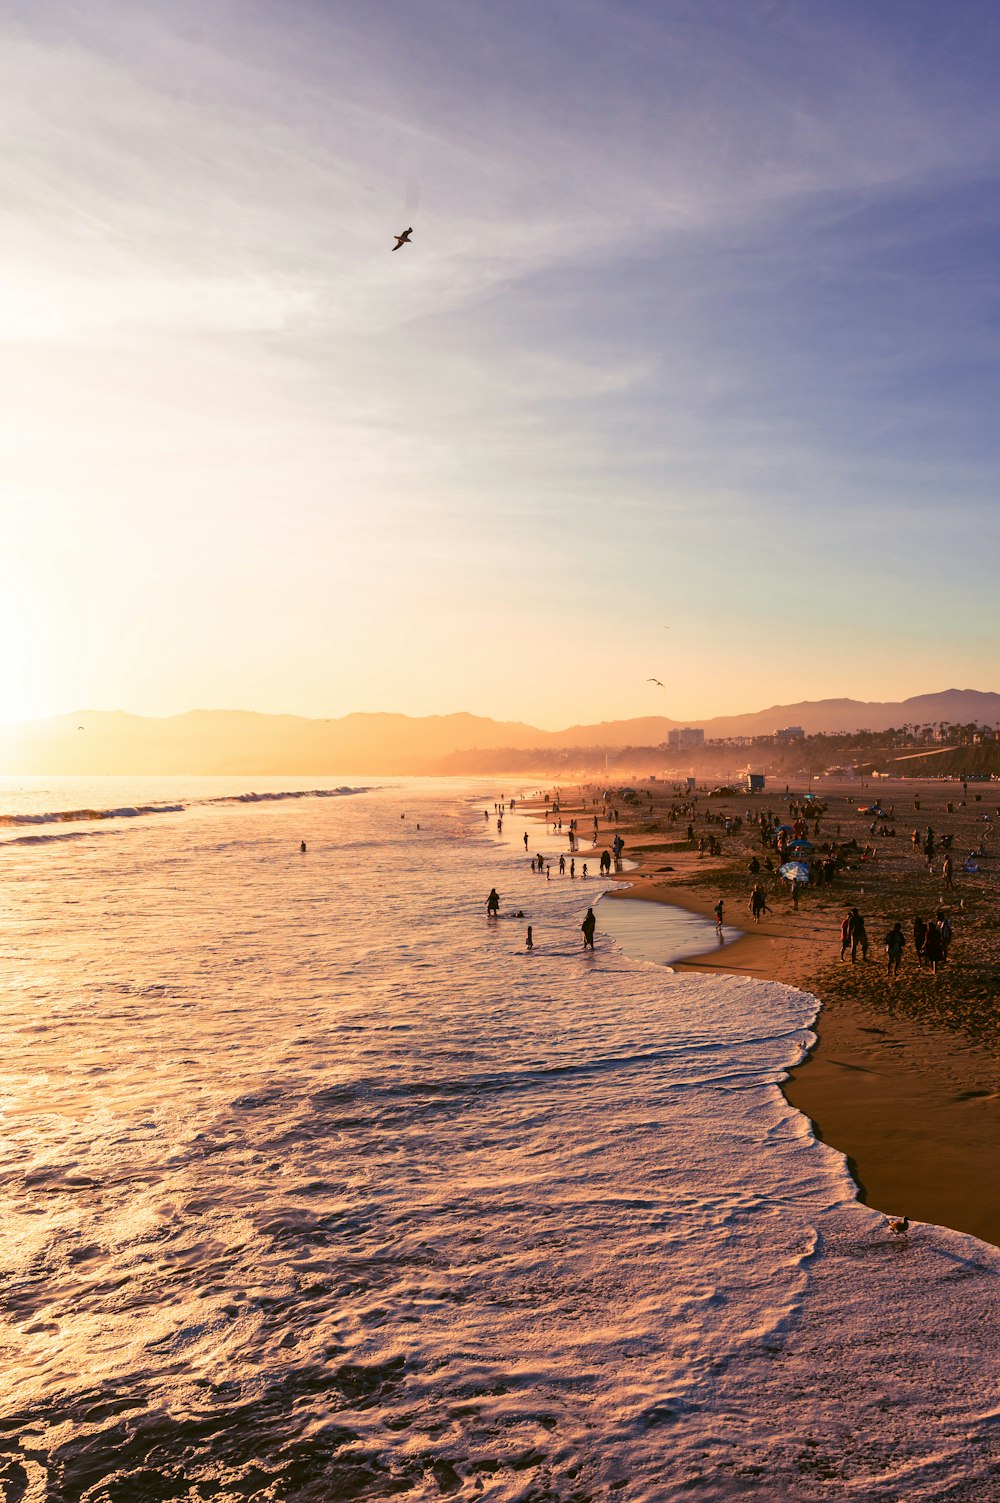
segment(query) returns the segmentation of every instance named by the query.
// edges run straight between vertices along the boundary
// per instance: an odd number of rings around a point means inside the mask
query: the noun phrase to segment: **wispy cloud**
[[[450,706],[449,683],[468,683],[469,645],[446,640],[457,610],[502,615],[506,590],[552,609],[550,630],[572,658],[596,593],[628,571],[636,620],[654,614],[665,576],[705,640],[752,612],[767,642],[784,644],[779,592],[838,622],[844,580],[891,601],[919,642],[928,636],[917,605],[943,567],[989,572],[946,535],[882,576],[906,518],[967,517],[993,537],[983,503],[996,476],[996,185],[1000,151],[989,64],[1000,50],[996,21],[924,5],[886,8],[593,0],[486,8],[447,0],[136,5],[100,0],[89,7],[7,5],[0,113],[0,337],[8,351],[0,392],[11,421],[0,448],[11,501],[37,519],[63,517],[85,555],[92,536],[128,570],[130,530],[173,531],[177,544],[140,571],[164,590],[202,578],[191,559],[215,560],[215,599],[240,625],[223,633],[206,611],[197,630],[218,644],[217,673],[250,703],[337,709],[300,666],[260,681],[254,653],[269,631],[244,583],[268,564],[258,533],[273,519],[287,576],[333,591],[313,618],[324,633],[365,613],[367,662],[392,660],[393,604],[424,582],[407,630],[425,665],[427,709]],[[90,667],[86,698],[115,700],[114,600],[101,604],[106,662]],[[537,714],[509,684],[500,711]],[[823,657],[830,693],[843,690],[836,653]],[[307,642],[309,610],[298,598],[288,615]],[[414,244],[391,254],[392,234],[412,222]],[[78,604],[80,587],[68,565],[59,587]],[[532,651],[529,625],[516,624],[517,650]],[[364,664],[342,692],[364,693]],[[49,697],[71,693],[66,679],[50,679]],[[611,711],[596,702],[569,719]]]

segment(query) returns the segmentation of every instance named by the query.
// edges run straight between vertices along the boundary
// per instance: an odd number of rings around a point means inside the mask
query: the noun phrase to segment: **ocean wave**
[[[3,846],[26,845],[66,841],[91,838],[94,834],[103,833],[111,834],[113,831],[94,832],[90,831],[63,831],[65,832],[15,836],[6,838],[0,842]]]
[[[179,813],[187,806],[183,803],[159,803],[151,805],[129,806],[100,809],[88,808],[84,809],[48,811],[37,813],[0,814],[0,827],[5,827],[57,823],[82,823],[117,818],[133,818],[162,813]]]
[[[188,808],[205,806],[254,803],[297,799],[342,797],[371,791],[367,788],[343,786],[335,789],[290,790],[257,793],[251,792],[172,802],[158,802],[142,805],[0,814],[0,828],[53,824],[88,823],[116,819],[127,819],[183,812]]]
[[[236,803],[249,803],[311,798],[321,798],[342,797],[372,791],[368,788],[343,786],[335,789],[321,789],[280,791],[259,793],[251,792],[240,794],[220,796],[194,802],[212,805]]]

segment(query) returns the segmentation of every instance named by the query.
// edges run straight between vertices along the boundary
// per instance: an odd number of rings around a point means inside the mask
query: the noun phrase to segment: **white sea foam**
[[[857,1201],[842,1158],[817,1141],[777,1087],[809,1042],[815,1001],[791,988],[739,978],[676,976],[626,957],[600,933],[596,955],[581,952],[579,922],[597,884],[544,879],[456,792],[422,783],[349,800],[197,805],[124,841],[10,850],[0,1058],[7,1160],[4,1208],[3,1486],[33,1466],[42,1499],[195,1498],[202,1483],[224,1499],[389,1496],[524,1499],[995,1500],[997,1251],[965,1236],[918,1224],[902,1239]],[[495,883],[505,917],[489,922],[483,901]]]

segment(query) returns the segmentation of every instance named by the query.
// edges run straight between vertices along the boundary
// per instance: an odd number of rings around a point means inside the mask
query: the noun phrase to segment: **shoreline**
[[[945,1000],[954,1002],[956,964],[948,962],[952,975],[935,979],[917,970],[906,955],[902,984],[893,990],[885,980],[880,919],[869,918],[872,957],[865,963],[838,965],[838,920],[858,890],[870,916],[880,884],[894,894],[895,871],[886,860],[885,881],[865,872],[868,890],[847,878],[827,900],[805,895],[798,911],[769,885],[768,902],[773,910],[758,929],[739,911],[752,880],[746,873],[747,840],[734,861],[730,839],[722,859],[699,859],[695,850],[677,839],[664,843],[655,805],[671,795],[660,787],[640,819],[631,815],[616,826],[627,838],[626,854],[639,864],[604,900],[667,904],[712,919],[715,900],[725,898],[727,927],[742,930],[739,940],[669,963],[674,971],[739,974],[783,982],[816,997],[815,1043],[780,1085],[787,1102],[808,1118],[816,1137],[843,1153],[862,1202],[885,1213],[946,1226],[1000,1246],[1000,1210],[982,1191],[997,1178],[1000,1135],[1000,1065],[993,1028],[983,1026],[971,1002],[950,1011]],[[698,814],[778,806],[781,798],[709,800],[700,795]],[[954,784],[932,786],[923,803],[956,802]],[[923,785],[893,785],[897,799],[921,795]],[[893,867],[901,866],[911,847],[896,837]],[[987,955],[984,974],[970,979],[970,987],[993,980],[992,957]],[[567,790],[562,808],[574,813],[581,799]],[[545,813],[534,799],[521,805],[524,812]],[[990,903],[997,879],[990,873],[984,898]],[[856,783],[846,799],[865,797]],[[902,873],[911,886],[912,871]]]

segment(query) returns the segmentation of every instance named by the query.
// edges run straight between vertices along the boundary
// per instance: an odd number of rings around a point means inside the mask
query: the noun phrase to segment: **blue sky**
[[[230,4],[4,5],[1,112],[6,210],[0,218],[0,391],[8,421],[0,443],[0,497],[8,545],[0,569],[0,714],[10,718],[86,706],[162,713],[213,704],[334,716],[353,709],[468,710],[547,725],[659,712],[690,719],[809,697],[896,698],[952,685],[996,688],[998,217],[1000,11],[982,4],[675,3]],[[413,244],[390,255],[393,234],[412,222]]]

